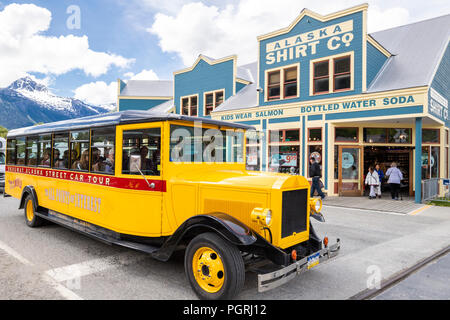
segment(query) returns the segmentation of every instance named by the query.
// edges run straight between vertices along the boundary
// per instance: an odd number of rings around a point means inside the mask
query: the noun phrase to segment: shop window
[[[280,91],[281,93],[280,86],[280,71],[276,71],[274,72],[270,72],[268,75],[268,100],[275,100],[280,99]]]
[[[351,79],[350,56],[339,58],[334,59],[334,89],[335,91],[342,90],[346,90],[350,89],[351,85]]]
[[[25,139],[26,138],[17,138],[16,143],[16,147],[17,153],[16,158],[17,156],[17,160],[16,164],[19,165],[25,165],[26,148]]]
[[[432,148],[431,146],[430,160],[430,164],[431,178],[439,178],[440,154],[440,147],[438,146],[433,146]]]
[[[444,161],[445,165],[444,168],[445,172],[444,173],[444,178],[449,178],[449,157],[448,159],[449,153],[449,148],[447,147],[445,148]]]
[[[449,130],[445,130],[445,144],[448,145],[449,145]]]
[[[193,116],[197,116],[198,114],[198,98],[195,94],[195,96],[186,97],[182,97],[181,102],[182,107],[181,108],[181,114],[184,115]]]
[[[369,143],[386,143],[387,141],[387,129],[383,128],[364,128],[363,131],[363,136],[364,142]]]
[[[126,131],[123,131],[123,149],[122,172],[124,174],[140,175],[142,171],[143,175],[160,176],[160,157],[161,135],[161,128],[151,128],[149,129],[138,129]]]
[[[335,128],[335,141],[338,142],[358,142],[358,128]]]
[[[7,156],[7,164],[10,165],[15,165],[16,163],[16,140],[14,139],[8,139],[7,142],[7,150],[6,148]]]
[[[114,174],[115,170],[115,128],[106,128],[102,129],[92,130],[91,135],[90,155],[91,159],[91,170],[89,171],[107,174]]]
[[[38,166],[47,167],[47,168],[51,167],[52,142],[52,138],[51,135],[40,135],[39,138],[38,159]]]
[[[38,144],[38,138],[36,137],[28,137],[26,141],[26,165],[29,166],[36,166],[37,164]]]
[[[440,142],[440,138],[439,136],[440,132],[439,129],[423,129],[422,132],[422,142],[425,143],[438,143]]]
[[[225,91],[222,90],[218,91],[205,94],[205,107],[204,114],[205,116],[210,115],[212,111],[216,108],[223,102],[224,98],[224,92]]]
[[[89,143],[90,135],[89,131],[79,131],[77,132],[71,132],[70,137],[70,153],[71,157],[70,162],[71,169],[76,170],[85,171],[89,171]]]
[[[308,130],[308,141],[313,142],[318,142],[322,141],[322,128],[311,128],[309,129]]]
[[[314,63],[314,74],[313,78],[314,86],[314,94],[321,93],[325,93],[329,92],[329,61],[328,60]]]
[[[297,174],[299,173],[299,146],[270,146],[269,151],[269,171],[274,172]]]
[[[334,179],[336,179],[336,181],[339,177],[339,148],[336,144],[334,147]]]
[[[297,67],[292,67],[294,68],[285,69],[284,72],[284,97],[287,98],[294,97],[298,96],[297,87],[298,89],[297,80],[297,76],[298,78],[297,71]]]
[[[299,129],[290,129],[286,130],[271,130],[270,133],[270,142],[299,142]]]
[[[388,142],[391,143],[411,143],[411,129],[409,128],[389,128],[388,131]]]

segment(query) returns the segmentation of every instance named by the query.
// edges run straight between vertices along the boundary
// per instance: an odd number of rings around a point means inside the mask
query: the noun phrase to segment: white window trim
[[[189,104],[189,112],[188,116],[191,116],[191,98],[193,97],[197,97],[197,117],[199,113],[199,95],[197,94],[193,94],[191,95],[181,96],[180,99],[180,115],[183,115],[183,109],[182,100],[186,98],[188,98]]]
[[[279,67],[265,70],[265,80],[264,85],[265,83],[264,94],[264,102],[268,102],[286,100],[298,98],[300,97],[300,63],[293,63],[295,64],[286,65]],[[288,69],[293,67],[297,67],[297,95],[295,96],[291,96],[287,98],[284,95],[284,73],[285,75],[284,69]],[[273,100],[269,100],[268,97],[268,74],[276,71],[280,71],[280,99]]]
[[[223,100],[222,104],[225,100],[225,88],[220,89],[206,92],[203,93],[203,116],[206,116],[206,95],[212,93],[213,95],[213,110],[215,110],[217,106],[216,105],[216,94],[220,92],[223,92]]]
[[[312,60],[310,60],[310,77],[309,96],[316,96],[329,94],[343,92],[354,91],[354,75],[355,77],[354,68],[355,67],[354,60],[354,50],[349,52],[343,53],[335,55],[324,57]],[[343,57],[345,56],[350,56],[350,89],[334,91],[333,81],[334,75],[334,65],[333,61],[337,58]],[[314,63],[329,60],[329,91],[321,93],[314,93]]]

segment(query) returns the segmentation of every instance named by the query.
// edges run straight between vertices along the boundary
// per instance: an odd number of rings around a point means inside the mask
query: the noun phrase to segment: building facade
[[[448,101],[450,97],[450,15],[440,17],[371,34],[367,33],[367,4],[323,16],[306,9],[286,28],[257,37],[258,46],[257,61],[243,66],[237,66],[237,55],[215,60],[201,54],[191,67],[174,73],[172,102],[172,112],[252,125],[260,132],[257,143],[246,148],[248,169],[294,173],[309,176],[309,158],[314,158],[321,164],[324,188],[329,195],[362,195],[364,191],[364,178],[369,166],[380,165],[384,173],[392,162],[396,162],[404,175],[403,191],[421,201],[421,181],[425,179],[449,177],[449,128]]]

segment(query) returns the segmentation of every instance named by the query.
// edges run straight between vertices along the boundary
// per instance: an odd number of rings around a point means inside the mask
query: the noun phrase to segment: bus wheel
[[[41,226],[43,223],[43,219],[35,215],[34,208],[33,200],[31,196],[27,195],[25,199],[25,204],[24,208],[25,218],[27,225],[32,228]]]
[[[237,295],[241,290],[243,286],[245,278],[245,269],[243,260],[239,249],[235,246],[213,233],[205,233],[197,236],[190,242],[186,250],[185,257],[185,272],[194,291],[201,299],[213,300],[224,299],[231,299]]]

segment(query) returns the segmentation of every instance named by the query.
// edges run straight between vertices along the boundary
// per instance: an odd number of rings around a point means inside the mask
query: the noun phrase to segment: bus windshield
[[[234,129],[220,130],[216,128],[205,128],[177,125],[171,125],[170,132],[170,162],[191,162],[196,163],[203,162],[226,163],[244,163],[243,153],[244,141],[244,130],[238,129]]]

